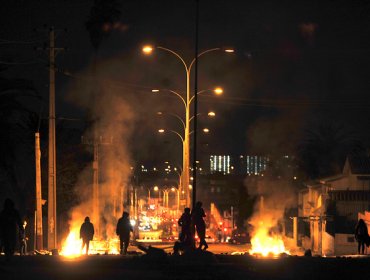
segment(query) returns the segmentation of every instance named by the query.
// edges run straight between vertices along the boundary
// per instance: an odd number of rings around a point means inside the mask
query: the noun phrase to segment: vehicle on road
[[[211,237],[212,236],[207,235],[205,239],[205,241],[209,244],[215,243],[215,238]]]
[[[243,244],[250,243],[250,237],[248,233],[246,232],[235,232],[228,241],[229,243],[234,244]]]
[[[208,244],[212,244],[217,242],[216,241],[215,238],[211,237],[210,235],[206,235],[205,240]],[[197,234],[195,236],[196,242],[199,242],[199,238]]]

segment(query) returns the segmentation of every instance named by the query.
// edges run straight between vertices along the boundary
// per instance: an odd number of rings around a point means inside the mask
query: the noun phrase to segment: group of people
[[[27,239],[25,229],[27,224],[26,221],[22,222],[19,213],[15,208],[14,203],[11,199],[5,199],[3,210],[0,213],[0,252],[3,251],[8,260],[15,253],[18,236],[19,249],[21,255],[27,254]],[[199,238],[198,250],[206,250],[208,245],[205,239],[206,235],[206,225],[204,220],[205,214],[202,203],[198,201],[192,211],[188,208],[185,208],[183,213],[177,222],[181,227],[181,231],[179,235],[179,240],[175,242],[174,249],[174,253],[177,254],[181,251],[191,250],[195,248],[196,243],[194,237],[196,232]],[[119,237],[120,251],[121,254],[127,254],[130,238],[130,233],[134,231],[129,218],[129,213],[124,211],[116,226],[116,233]],[[355,228],[355,238],[358,243],[358,254],[365,254],[365,247],[370,246],[370,238],[366,223],[360,218]],[[94,227],[87,216],[80,228],[80,237],[82,240],[81,252],[85,247],[88,255],[90,241],[94,238]]]
[[[127,250],[129,245],[130,237],[130,233],[134,231],[130,221],[128,212],[124,211],[121,218],[118,220],[116,228],[116,233],[119,237],[120,251],[121,254],[127,254]],[[90,217],[85,217],[84,223],[80,226],[80,239],[82,239],[81,253],[85,247],[86,249],[86,254],[88,254],[90,241],[93,240],[94,232],[94,226],[90,221]]]
[[[16,250],[18,243],[19,245],[19,251],[21,255],[25,255],[27,252],[27,239],[25,230],[27,223],[26,221],[22,222],[19,213],[15,208],[14,202],[10,199],[6,199],[4,203],[4,207],[0,214],[0,252],[3,251],[8,261],[14,254]]]
[[[190,208],[185,208],[184,212],[178,221],[179,226],[181,226],[181,231],[179,236],[179,240],[175,243],[174,250],[175,254],[181,251],[195,247],[195,239],[194,241],[195,229],[199,239],[199,245],[198,249],[203,250],[207,250],[208,245],[205,239],[206,235],[206,226],[204,218],[206,216],[201,202],[197,202],[192,212],[191,212]],[[116,227],[116,233],[119,237],[120,251],[121,254],[127,254],[130,238],[130,233],[134,231],[130,221],[128,212],[124,211],[121,218],[118,221]],[[80,237],[82,240],[81,252],[86,247],[86,254],[88,254],[90,241],[93,239],[94,233],[94,227],[87,216],[80,228]]]
[[[206,225],[204,220],[205,214],[204,210],[202,207],[202,202],[198,201],[192,211],[188,208],[184,208],[184,212],[181,216],[178,221],[179,226],[181,226],[181,231],[179,237],[179,241],[175,242],[174,249],[174,253],[177,254],[181,251],[191,250],[195,248],[195,242],[194,237],[196,232],[199,238],[199,243],[198,250],[205,250],[209,247],[205,239],[206,235]]]

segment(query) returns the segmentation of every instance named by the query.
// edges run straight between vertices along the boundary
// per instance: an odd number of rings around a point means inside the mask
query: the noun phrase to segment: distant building
[[[305,230],[300,232],[301,236],[302,246],[305,249],[311,249],[315,254],[328,255],[356,254],[357,250],[357,244],[354,238],[354,229],[359,217],[361,213],[366,213],[370,208],[370,157],[349,157],[346,161],[342,173],[332,177],[326,178],[322,178],[316,181],[306,183],[307,188],[300,191],[298,199],[298,218],[303,221]]]
[[[267,168],[269,162],[269,158],[266,156],[250,155],[242,156],[242,155],[238,158],[240,158],[241,166],[241,170],[242,174],[253,175],[259,175],[263,173]]]
[[[230,174],[233,168],[231,164],[231,156],[229,155],[211,155],[210,158],[210,172],[211,174],[220,173],[225,174],[223,175]]]
[[[210,155],[210,174],[220,173],[225,175],[229,174],[248,175],[260,175],[267,169],[269,162],[269,157],[265,156],[251,155],[242,155],[238,156],[224,155]]]

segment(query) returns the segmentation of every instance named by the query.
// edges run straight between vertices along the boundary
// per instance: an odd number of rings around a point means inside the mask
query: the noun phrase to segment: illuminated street
[[[61,280],[84,279],[214,279],[225,280],[310,279],[329,280],[370,279],[370,1],[294,0],[77,0],[2,0],[0,12],[0,280],[14,279]]]

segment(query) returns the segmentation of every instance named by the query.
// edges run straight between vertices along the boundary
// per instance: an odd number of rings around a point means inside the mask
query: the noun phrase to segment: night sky
[[[199,113],[214,109],[218,116],[212,121],[199,117],[199,127],[207,126],[212,131],[208,136],[199,136],[199,154],[249,154],[295,153],[298,145],[304,141],[307,131],[314,130],[323,125],[340,127],[345,131],[359,138],[365,147],[369,146],[369,118],[370,18],[370,1],[268,1],[200,0],[199,51],[215,47],[234,47],[237,53],[229,55],[218,52],[206,55],[199,60],[199,90],[211,88],[216,85],[224,87],[224,95],[220,97],[199,96]],[[99,70],[108,87],[121,91],[134,113],[133,122],[134,130],[130,138],[133,161],[154,162],[169,158],[176,161],[181,152],[179,141],[174,135],[158,136],[155,131],[160,125],[178,129],[173,121],[158,119],[155,113],[160,110],[181,114],[175,99],[167,95],[152,95],[150,88],[165,88],[183,92],[185,87],[184,72],[181,64],[167,53],[159,52],[151,57],[142,56],[141,47],[146,43],[151,43],[175,50],[190,62],[194,54],[195,14],[195,1],[170,1],[137,0],[133,1],[120,1],[122,13],[119,23],[109,37],[104,39],[99,49]],[[33,29],[42,29],[44,24],[58,28],[56,46],[67,47],[67,51],[59,53],[56,62],[57,69],[56,108],[58,117],[81,119],[68,124],[83,129],[89,110],[83,88],[93,56],[93,49],[85,26],[93,1],[13,0],[4,2],[0,11],[0,62],[9,69],[1,72],[2,77],[32,80],[38,92],[47,103],[48,97],[48,81],[47,54],[33,49],[47,43],[47,33]],[[27,105],[38,111],[41,104],[27,101]],[[47,108],[42,115],[47,116]]]

